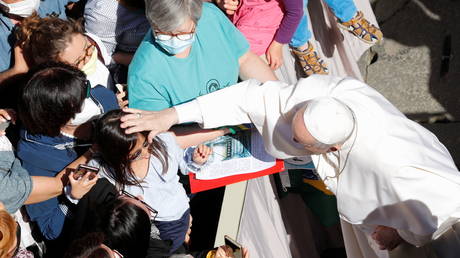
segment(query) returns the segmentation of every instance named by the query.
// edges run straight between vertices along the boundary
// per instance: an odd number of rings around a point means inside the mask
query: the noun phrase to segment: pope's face
[[[292,128],[293,141],[303,145],[304,149],[305,149],[315,155],[326,153],[331,151],[331,148],[318,148],[316,143],[317,143],[316,139],[310,134],[305,125],[303,117],[303,114],[305,110],[305,107],[297,111],[294,116],[291,124]]]

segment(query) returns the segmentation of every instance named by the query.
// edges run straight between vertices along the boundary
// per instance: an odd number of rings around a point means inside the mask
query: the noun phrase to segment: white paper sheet
[[[205,144],[213,148],[213,153],[211,158],[206,166],[202,168],[201,172],[196,174],[196,178],[200,180],[209,180],[239,174],[243,174],[256,172],[267,169],[275,165],[275,159],[266,152],[263,145],[263,141],[261,135],[255,130],[240,131],[237,135],[228,136],[228,135],[220,137]]]

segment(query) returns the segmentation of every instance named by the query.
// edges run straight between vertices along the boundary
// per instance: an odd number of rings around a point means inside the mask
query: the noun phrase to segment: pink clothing
[[[283,6],[280,0],[240,0],[240,6],[236,12],[230,18],[233,23],[244,35],[249,42],[251,51],[260,56],[264,54],[272,41],[278,29],[283,18]]]

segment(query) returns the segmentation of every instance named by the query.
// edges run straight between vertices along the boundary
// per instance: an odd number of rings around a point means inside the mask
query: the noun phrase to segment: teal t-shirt
[[[128,78],[128,87],[129,107],[147,110],[161,110],[193,99],[236,83],[238,78],[239,70],[238,59],[249,50],[249,44],[244,37],[218,8],[209,3],[203,3],[202,15],[197,25],[196,32],[196,39],[191,48],[189,56],[185,58],[179,58],[166,54],[161,47],[154,43],[155,40],[150,30],[140,45],[129,67]]]

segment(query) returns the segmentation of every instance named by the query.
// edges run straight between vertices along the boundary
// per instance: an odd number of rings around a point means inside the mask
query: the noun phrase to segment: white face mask
[[[86,98],[82,106],[81,112],[77,114],[76,114],[74,118],[70,120],[69,124],[72,125],[77,126],[85,123],[89,121],[93,118],[103,113],[101,111],[100,109],[96,103],[90,98]]]
[[[10,4],[5,3],[3,0],[0,0],[0,4],[1,4],[9,8],[9,9],[8,13],[22,17],[29,17],[34,11],[38,11],[39,6],[40,4],[40,0],[22,0],[22,1]]]
[[[171,37],[170,39],[166,40],[162,40],[162,35],[154,35],[155,38],[157,43],[167,52],[172,55],[174,55],[178,54],[182,52],[192,45],[195,40],[195,34],[194,32],[192,36],[190,39],[186,40],[181,40],[176,37]]]
[[[92,55],[89,61],[83,66],[81,70],[88,76],[89,76],[95,73],[97,69],[98,53],[97,48],[94,48]]]

